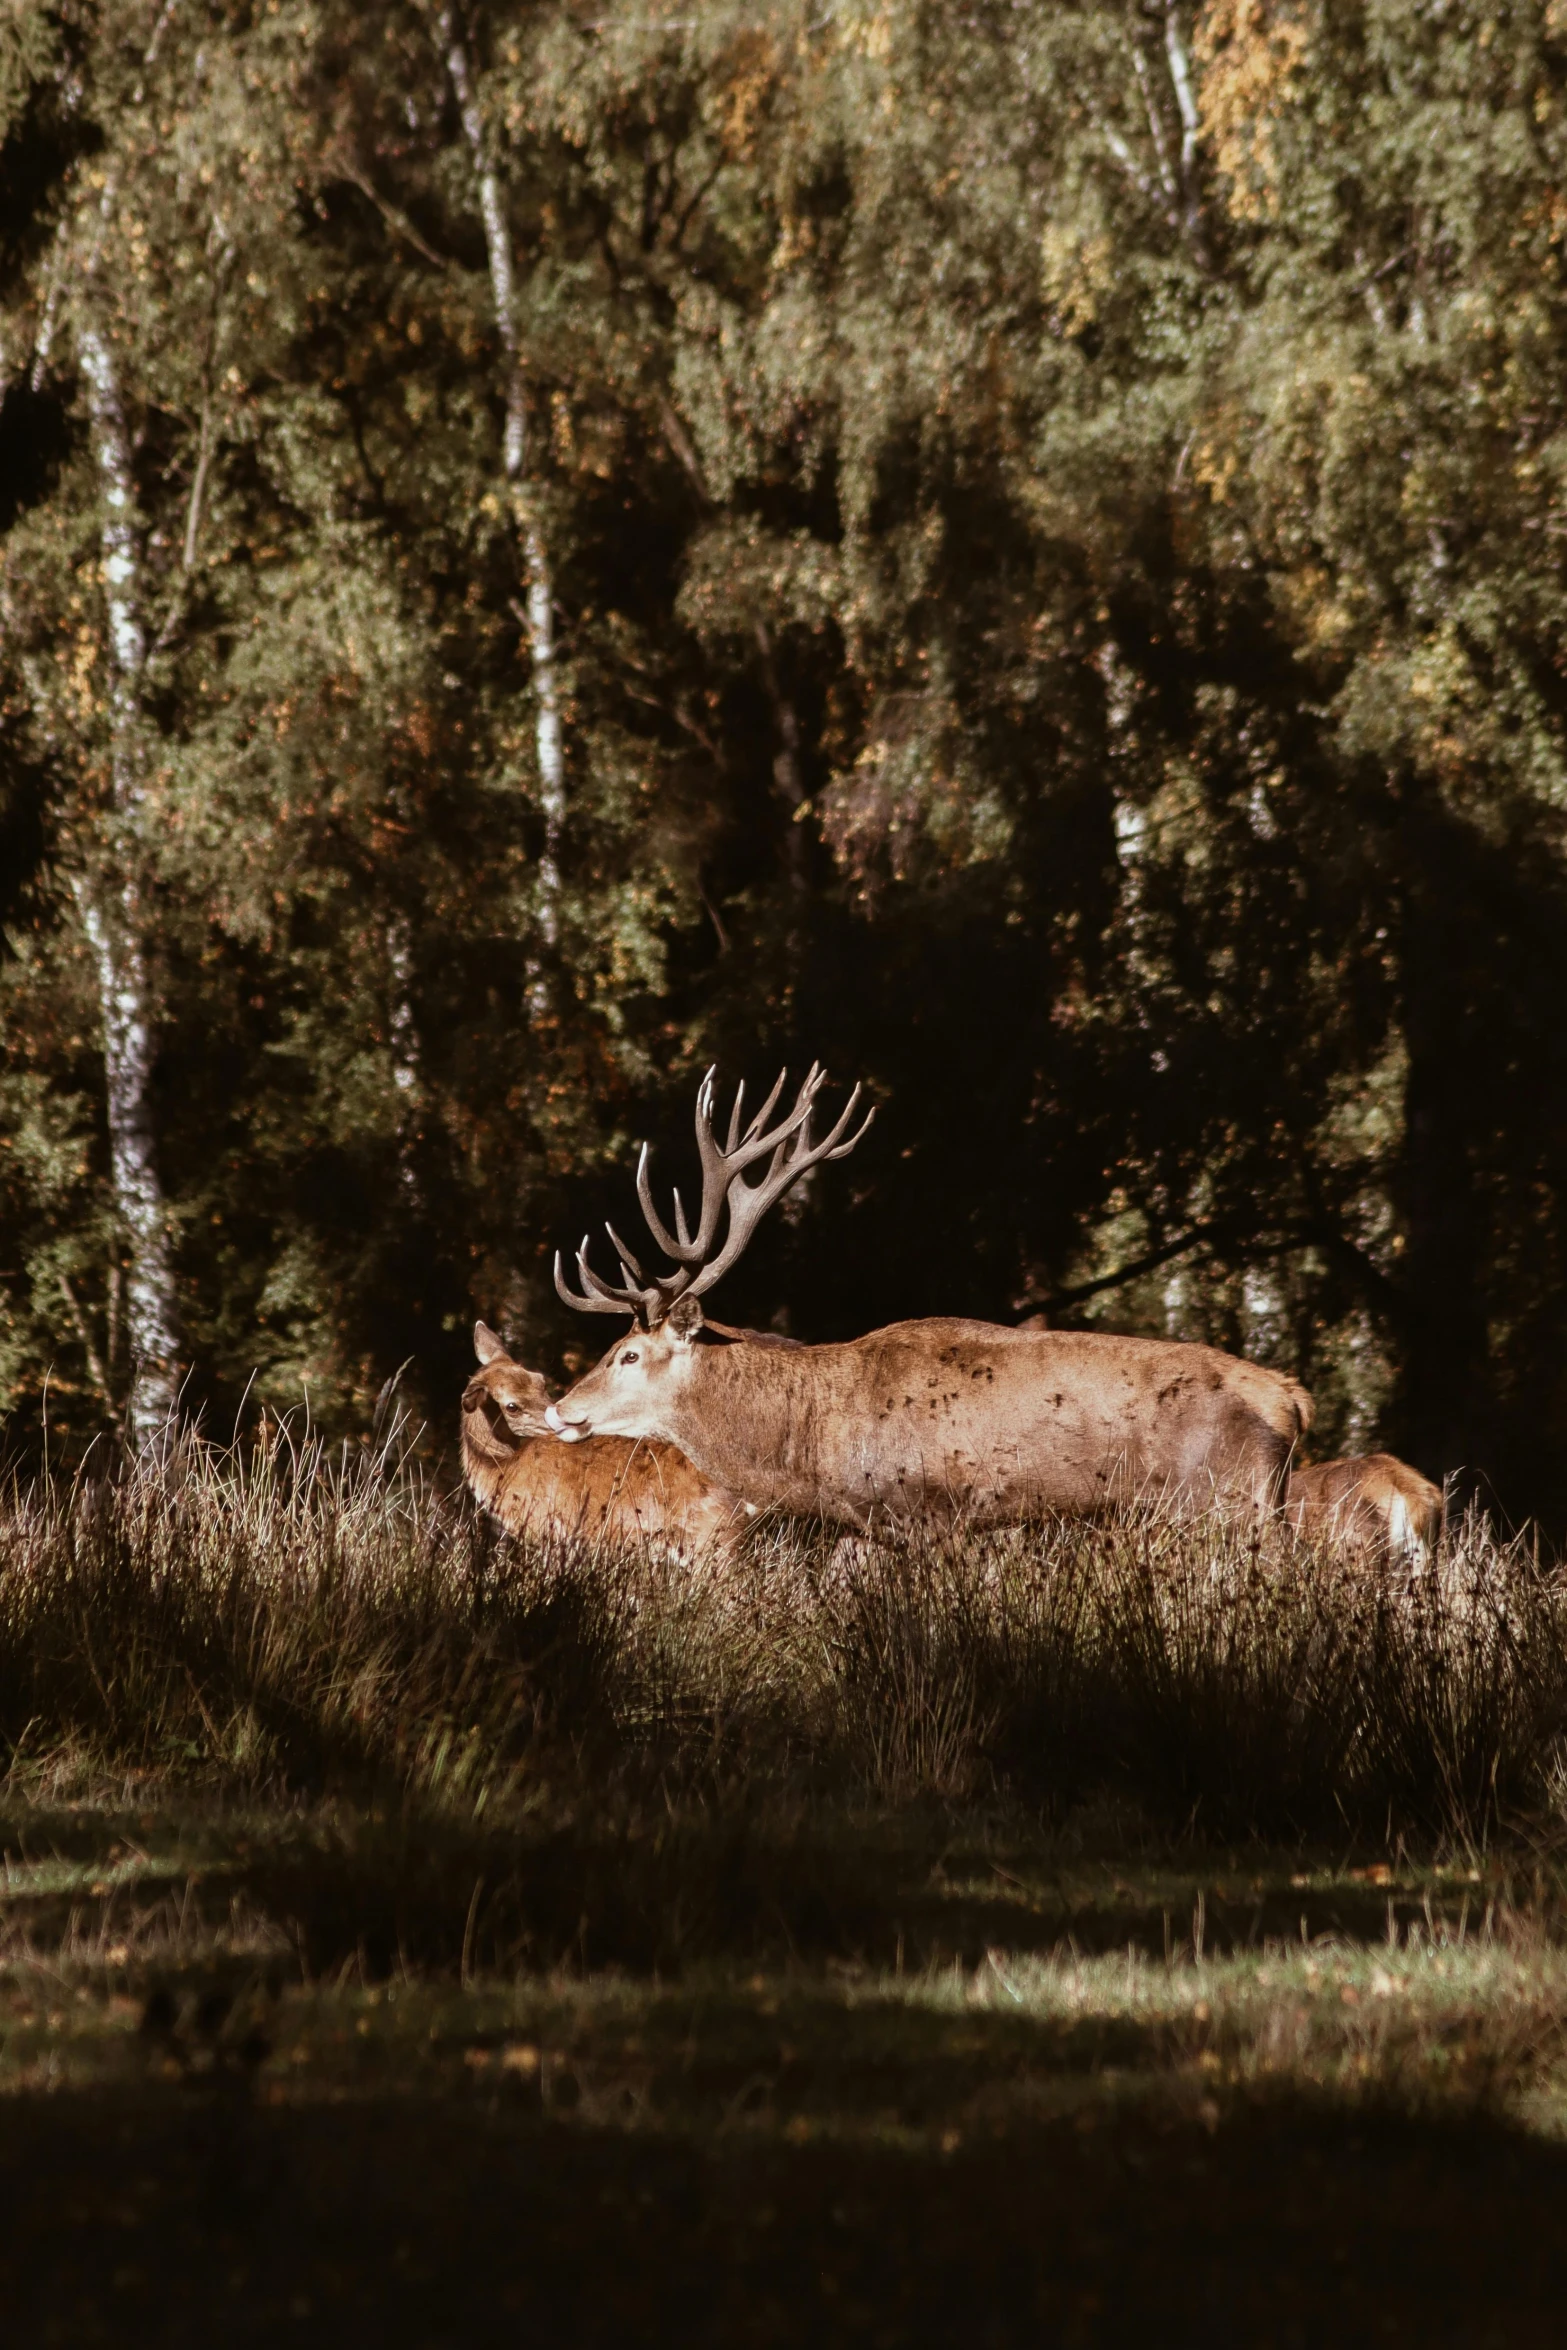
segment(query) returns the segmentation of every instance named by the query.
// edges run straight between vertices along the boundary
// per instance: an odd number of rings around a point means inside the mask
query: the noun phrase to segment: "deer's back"
[[[1202,1344],[1110,1333],[1009,1327],[954,1317],[933,1317],[889,1326],[850,1343],[844,1352],[858,1354],[873,1373],[913,1373],[904,1401],[911,1406],[938,1394],[946,1404],[1017,1405],[1032,1414],[1042,1407],[1065,1409],[1068,1401],[1108,1422],[1132,1414],[1144,1425],[1208,1416],[1236,1402],[1289,1442],[1311,1425],[1310,1395],[1289,1376]]]
[[[730,1542],[742,1513],[731,1494],[700,1473],[676,1446],[656,1439],[627,1439],[604,1436],[569,1445],[545,1438],[524,1447],[505,1475],[493,1505],[503,1524],[513,1533],[633,1546],[654,1542],[693,1552]]]
[[[957,1318],[929,1318],[889,1326],[856,1340],[765,1359],[716,1350],[705,1394],[688,1407],[692,1447],[717,1473],[738,1479],[741,1460],[755,1477],[754,1498],[861,1513],[878,1506],[922,1509],[952,1504],[1001,1516],[1032,1507],[1094,1508],[1113,1498],[1159,1489],[1206,1497],[1234,1480],[1262,1504],[1281,1489],[1289,1451],[1310,1420],[1310,1398],[1291,1379],[1203,1346],[1089,1333],[1023,1330]]]

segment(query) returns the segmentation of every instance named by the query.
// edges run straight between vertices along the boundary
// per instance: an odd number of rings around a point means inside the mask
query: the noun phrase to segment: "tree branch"
[[[1117,130],[1102,118],[1096,118],[1100,132],[1110,153],[1121,166],[1141,194],[1152,201],[1158,201],[1160,193],[1157,183],[1138,164],[1127,142]]]
[[[388,228],[434,267],[449,275],[461,275],[457,261],[433,248],[406,214],[379,192],[365,170],[349,150],[339,145],[326,157],[326,168],[362,193],[377,211]]]
[[[716,184],[728,159],[721,152],[712,169],[700,183],[678,216],[667,249],[672,253],[679,250],[686,230],[700,205]]]
[[[1111,1273],[1040,1298],[1027,1293],[1018,1304],[1033,1310],[1048,1312],[1071,1306],[1137,1279],[1197,1247],[1215,1239],[1221,1228],[1202,1224],[1175,1240],[1148,1252]]]
[[[1160,178],[1172,208],[1179,203],[1180,187],[1169,152],[1162,119],[1153,93],[1141,44],[1134,38],[1131,45],[1133,67],[1138,80],[1158,164]]]
[[[1408,1327],[1412,1304],[1407,1294],[1327,1214],[1317,1214],[1286,1225],[1277,1236],[1242,1235],[1233,1224],[1206,1222],[1105,1275],[1041,1297],[1026,1292],[1018,1306],[1047,1313],[1069,1307],[1133,1281],[1198,1247],[1207,1246],[1218,1256],[1244,1261],[1286,1254],[1295,1249],[1317,1246],[1336,1259],[1401,1331]]]
[[[202,395],[198,434],[197,460],[188,502],[179,574],[170,598],[168,609],[148,649],[146,660],[150,666],[174,640],[185,605],[184,589],[195,564],[207,482],[216,440],[213,424],[213,391],[224,279],[236,253],[233,244],[222,236],[220,220],[214,215],[208,249],[217,246],[202,375]]]
[[[713,503],[697,453],[683,420],[667,396],[661,396],[659,402],[660,426],[668,445],[690,480],[698,498],[704,507],[711,508]]]
[[[232,241],[223,234],[216,214],[211,225],[218,246],[213,268],[206,348],[203,361],[202,402],[197,465],[190,498],[181,564],[187,574],[194,566],[206,481],[212,450],[211,413],[224,281],[236,253]]]
[[[1189,190],[1200,131],[1200,116],[1194,93],[1190,65],[1177,22],[1175,0],[1165,0],[1165,45],[1170,74],[1183,127],[1180,169],[1183,188]]]

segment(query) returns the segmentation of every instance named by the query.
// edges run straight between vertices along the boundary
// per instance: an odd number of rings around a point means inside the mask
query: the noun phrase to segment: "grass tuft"
[[[763,1787],[802,1803],[1019,1800],[1048,1815],[1108,1795],[1165,1828],[1194,1823],[1221,1837],[1423,1834],[1480,1847],[1502,1819],[1555,1813],[1567,1750],[1567,1576],[1469,1519],[1428,1568],[1344,1558],[1278,1531],[1250,1541],[1221,1519],[1134,1510],[1098,1523],[1051,1519],[1001,1533],[903,1528],[866,1542],[788,1523],[761,1526],[741,1563],[721,1569],[507,1541],[395,1456],[350,1458],[273,1432],[266,1444],[225,1453],[193,1441],[113,1482],[13,1485],[0,1514],[0,1741],[13,1789],[62,1797],[85,1777],[174,1778],[243,1796],[388,1798],[468,1823],[589,1800],[611,1817],[655,1790],[744,1809]]]

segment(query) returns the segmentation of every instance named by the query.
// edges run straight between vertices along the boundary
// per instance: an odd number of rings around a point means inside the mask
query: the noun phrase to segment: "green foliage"
[[[246,1388],[355,1429],[397,1363],[443,1422],[476,1309],[555,1364],[592,1344],[553,1307],[548,1255],[623,1191],[628,1145],[684,1132],[694,1071],[716,1053],[739,1074],[820,1051],[887,1104],[866,1152],[755,1248],[729,1310],[825,1336],[919,1310],[1071,1312],[1221,1340],[1287,1362],[1319,1390],[1322,1446],[1391,1440],[1434,1471],[1483,1471],[1511,1506],[1567,1514],[1567,1193],[1562,506],[1567,32],[1545,0],[1433,11],[1211,0],[1164,17],[1117,0],[947,10],[904,0],[578,11],[487,0],[462,19],[516,263],[528,454],[517,498],[500,464],[506,388],[476,176],[430,8],[104,8],[64,1],[7,17],[0,53],[0,524],[2,528],[0,1382],[13,1431],[36,1434],[46,1373],[77,1437],[125,1393],[115,1294],[125,1258],[97,1111],[96,1008],[71,879],[104,855],[138,861],[160,1044],[154,1121],[174,1222],[194,1398],[225,1419]],[[93,256],[135,446],[147,797],[133,845],[106,826],[110,694],[98,503],[71,333]],[[521,525],[546,544],[560,631],[568,809],[558,921],[546,897]]]

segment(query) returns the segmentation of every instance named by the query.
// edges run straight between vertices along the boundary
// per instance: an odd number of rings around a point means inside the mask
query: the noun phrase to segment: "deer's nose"
[[[590,1432],[583,1424],[565,1421],[555,1405],[551,1403],[546,1410],[545,1417],[547,1424],[556,1435],[568,1442],[580,1440]]]

